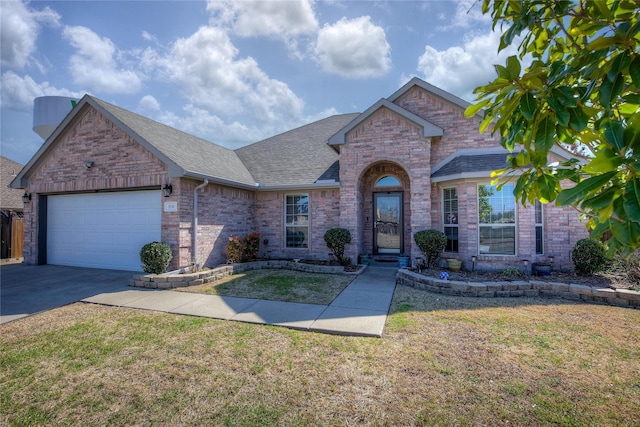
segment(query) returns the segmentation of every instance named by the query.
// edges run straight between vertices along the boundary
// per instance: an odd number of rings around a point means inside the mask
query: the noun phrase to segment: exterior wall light
[[[169,197],[172,193],[172,185],[170,184],[165,184],[163,188],[162,189],[164,197]]]
[[[32,197],[30,193],[27,193],[26,190],[23,196],[22,195],[22,200],[25,204],[29,202],[30,202]]]
[[[88,161],[84,163],[84,167],[87,169],[89,169],[93,167],[95,163],[93,162],[95,161]]]

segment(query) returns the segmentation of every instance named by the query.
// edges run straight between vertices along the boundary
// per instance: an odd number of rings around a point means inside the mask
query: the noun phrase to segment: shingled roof
[[[298,185],[312,184],[319,180],[334,180],[339,182],[338,153],[325,143],[330,137],[338,132],[359,115],[358,113],[332,116],[235,150],[238,156],[255,179],[261,186]]]
[[[8,186],[11,182],[23,168],[23,165],[7,158],[0,156],[0,208],[4,210],[23,210],[23,203],[22,199],[23,191],[9,188]]]
[[[505,168],[507,165],[506,160],[509,153],[505,151],[504,153],[479,154],[473,155],[462,155],[455,157],[431,174],[432,179],[445,177],[453,179],[457,177],[461,177],[465,174],[483,172],[488,174],[492,171]]]
[[[157,156],[165,161],[169,160],[182,170],[184,175],[198,175],[209,178],[217,178],[223,181],[255,186],[256,182],[242,162],[234,151],[160,123],[93,97],[88,97],[97,108],[112,120],[128,128],[130,136],[145,145],[149,144],[163,156]]]

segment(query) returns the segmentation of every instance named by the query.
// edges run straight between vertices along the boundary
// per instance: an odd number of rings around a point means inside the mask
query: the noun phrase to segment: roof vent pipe
[[[198,190],[207,186],[210,180],[205,179],[203,183],[195,187],[194,192],[193,220],[193,226],[192,237],[193,241],[192,248],[192,264],[196,272],[200,267],[198,261],[198,239],[197,235],[198,229]]]

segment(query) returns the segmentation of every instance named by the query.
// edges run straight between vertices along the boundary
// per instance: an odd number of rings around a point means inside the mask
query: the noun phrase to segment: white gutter
[[[192,242],[193,240],[192,249],[192,263],[195,269],[198,270],[199,266],[197,258],[198,248],[197,227],[198,229],[198,195],[197,193],[199,189],[206,187],[209,183],[209,179],[204,179],[203,183],[195,187],[194,192],[193,222],[193,227]]]

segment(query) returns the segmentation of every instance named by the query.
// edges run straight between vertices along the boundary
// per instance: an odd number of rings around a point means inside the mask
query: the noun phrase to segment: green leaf
[[[545,202],[549,202],[554,200],[558,194],[557,189],[557,183],[554,177],[550,175],[542,174],[536,181],[541,201]]]
[[[627,218],[629,220],[640,222],[640,179],[632,179],[627,182],[625,189],[626,191],[624,195],[624,207]]]
[[[611,230],[614,237],[627,247],[637,245],[638,237],[640,234],[640,224],[636,222],[630,221],[622,221],[612,218],[610,222]]]
[[[556,119],[561,126],[565,127],[569,127],[570,118],[570,114],[568,110],[563,106],[559,104],[555,98],[549,98],[548,101],[549,104],[555,113]]]
[[[465,117],[471,117],[475,115],[486,105],[491,101],[487,99],[478,103],[469,105],[465,111],[464,114]]]
[[[599,37],[587,45],[587,49],[592,50],[598,50],[608,48],[614,44],[618,41],[618,37]],[[594,3],[598,3],[597,1]]]
[[[537,109],[535,98],[529,91],[521,97],[520,101],[520,105],[523,116],[530,121],[532,119]]]
[[[609,188],[604,191],[591,198],[584,200],[581,206],[584,208],[589,208],[595,211],[609,210],[608,215],[599,217],[600,221],[606,220],[610,216],[613,209],[613,202],[615,198],[619,196],[614,188]]]
[[[637,89],[640,89],[640,55],[637,55],[635,59],[630,63],[629,68],[629,74],[631,77],[633,83]]]
[[[543,120],[539,122],[536,130],[535,139],[535,144],[536,150],[545,152],[550,150],[554,146],[555,125],[554,121],[547,115]]]
[[[625,146],[634,150],[638,155],[640,150],[640,113],[639,111],[627,120],[627,126],[624,131],[624,138]]]
[[[572,188],[562,190],[558,195],[556,202],[559,206],[564,206],[576,203],[585,198],[590,193],[600,188],[610,181],[619,171],[611,171],[606,173],[589,178],[584,180]]]
[[[604,129],[604,134],[605,138],[615,149],[617,151],[623,150],[625,148],[624,135],[624,130],[622,122],[617,120],[610,120],[603,125]]]
[[[582,110],[584,109],[577,107],[579,108],[573,108],[568,110],[570,116],[569,127],[575,131],[580,132],[584,130],[588,126],[589,116]]]
[[[612,150],[608,148],[603,144],[598,149],[594,157],[583,167],[583,171],[591,175],[596,175],[614,170],[616,170],[622,163],[622,159]]]
[[[519,78],[521,70],[521,66],[517,58],[517,56],[513,55],[515,56],[509,56],[507,59],[507,69],[512,79],[516,79]]]

